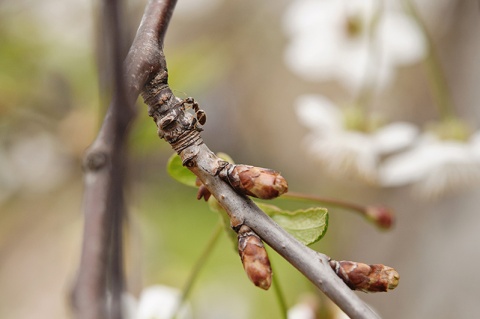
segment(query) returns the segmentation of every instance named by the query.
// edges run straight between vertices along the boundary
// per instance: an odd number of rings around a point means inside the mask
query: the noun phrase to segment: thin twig
[[[323,197],[312,195],[305,194],[294,192],[289,192],[282,195],[280,198],[295,200],[303,200],[314,201],[337,207],[338,208],[349,209],[357,212],[363,215],[365,215],[366,208],[363,206],[355,203],[342,200],[333,198]]]
[[[431,89],[442,119],[448,119],[455,118],[455,107],[450,93],[449,88],[444,72],[443,72],[438,54],[435,48],[434,42],[427,28],[414,3],[410,0],[403,0],[404,4],[406,8],[419,27],[427,43],[427,55],[424,62],[428,73]]]
[[[275,268],[272,263],[270,260],[270,262],[272,267],[273,275],[272,277],[273,287],[275,294],[281,313],[281,318],[283,319],[287,319],[288,317],[288,311],[287,304],[285,298],[285,296],[281,287],[280,282],[278,279],[278,274],[276,274]]]
[[[224,229],[223,222],[219,222],[215,228],[206,244],[204,249],[198,258],[187,280],[185,285],[182,290],[182,294],[177,306],[177,308],[174,312],[173,318],[176,318],[180,309],[189,296],[192,288],[198,277],[200,271],[204,266],[206,262],[211,255]]]

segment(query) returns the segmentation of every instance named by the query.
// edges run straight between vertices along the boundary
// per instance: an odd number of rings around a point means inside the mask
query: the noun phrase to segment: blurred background
[[[386,264],[395,268],[401,275],[400,285],[390,293],[358,294],[385,318],[472,318],[478,315],[478,288],[480,281],[476,273],[479,261],[480,189],[474,182],[463,188],[453,187],[434,198],[419,196],[410,184],[387,188],[340,172],[329,172],[309,150],[305,137],[312,132],[299,121],[295,109],[297,98],[304,94],[321,94],[338,103],[354,101],[356,96],[337,79],[315,79],[302,77],[286,63],[285,53],[292,41],[286,20],[296,2],[272,0],[258,1],[180,0],[168,30],[165,46],[171,86],[179,97],[193,96],[208,115],[203,139],[214,152],[227,152],[236,162],[277,169],[288,181],[290,190],[368,204],[380,203],[395,209],[397,221],[392,231],[380,231],[357,215],[338,209],[330,209],[329,229],[324,239],[312,247],[336,259]],[[66,318],[70,316],[67,295],[73,282],[80,255],[82,228],[82,155],[97,133],[105,108],[101,98],[102,77],[98,77],[98,4],[78,0],[54,1],[3,0],[0,7],[0,318]],[[158,284],[182,288],[219,219],[204,202],[195,200],[196,191],[172,180],[165,171],[166,162],[173,152],[167,143],[157,137],[156,128],[147,114],[145,105],[139,99],[137,116],[129,144],[128,228],[126,262],[129,290],[136,299],[144,287]],[[416,0],[417,4],[436,49],[458,117],[475,132],[479,127],[480,73],[479,2],[471,0]],[[274,293],[262,291],[251,284],[245,275],[237,253],[223,234],[192,290],[190,302],[194,318],[278,318],[280,311]],[[398,67],[388,86],[376,91],[368,106],[368,112],[380,113],[391,121],[408,121],[423,131],[425,123],[440,119],[424,64],[420,60]],[[290,308],[307,296],[322,296],[295,269],[270,250],[271,260]],[[128,30],[133,39],[146,3],[130,1],[127,6]],[[278,205],[291,205],[279,200]]]

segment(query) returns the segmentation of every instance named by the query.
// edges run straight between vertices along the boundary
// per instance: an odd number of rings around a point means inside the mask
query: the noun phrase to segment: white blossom
[[[379,181],[382,186],[401,186],[412,184],[414,188],[415,193],[427,198],[437,198],[448,193],[453,190],[465,188],[480,184],[480,130],[466,142],[455,140],[442,140],[430,133],[425,133],[416,147],[410,150],[392,157],[386,160],[381,167],[379,171]]]
[[[316,314],[312,308],[308,304],[300,303],[289,309],[287,315],[288,319],[314,319],[316,318]]]
[[[177,3],[175,10],[175,14],[182,16],[186,16],[190,17],[195,16],[201,16],[210,13],[221,5],[223,0],[184,0]]]
[[[318,313],[321,311],[325,312],[329,314],[328,318],[339,319],[349,319],[349,317],[336,305],[332,302],[328,300],[322,301],[317,296],[312,294],[308,294],[301,297],[299,302],[289,309],[287,313],[287,319],[314,319],[318,318]]]
[[[61,143],[58,138],[51,134],[46,132],[42,132],[29,135],[21,136],[17,136],[10,141],[10,145],[0,145],[0,203],[18,191],[23,191],[35,193],[49,192],[66,180],[71,170],[71,161],[68,154],[62,149]]]
[[[128,319],[172,319],[176,314],[175,318],[182,319],[188,319],[192,318],[191,310],[188,303],[179,306],[181,299],[181,292],[175,288],[162,285],[156,285],[145,288],[142,292],[138,301],[130,293],[125,293],[122,297],[122,309],[124,317]]]
[[[377,170],[381,157],[407,147],[413,142],[417,134],[417,130],[412,124],[401,122],[391,123],[373,131],[369,132],[347,129],[344,122],[344,117],[340,109],[334,105],[331,101],[324,97],[316,95],[305,95],[298,98],[296,102],[296,112],[300,122],[311,130],[305,140],[306,147],[311,155],[322,163],[325,168],[332,173],[347,176],[355,175],[375,184],[377,177]]]
[[[394,77],[396,68],[418,62],[426,54],[426,44],[423,36],[414,20],[398,8],[398,4],[392,5],[386,4],[381,1],[369,0],[356,1],[340,0],[296,0],[287,8],[284,18],[285,31],[290,40],[285,53],[285,60],[288,67],[299,76],[308,80],[322,81],[335,79],[353,91],[358,90],[365,81],[374,83],[380,88],[384,87],[390,83]],[[373,31],[371,31],[374,20]]]

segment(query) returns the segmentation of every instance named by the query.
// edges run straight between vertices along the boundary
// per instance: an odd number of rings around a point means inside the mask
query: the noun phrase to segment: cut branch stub
[[[395,269],[381,264],[368,265],[363,263],[348,261],[340,261],[330,260],[330,265],[337,275],[353,290],[358,290],[366,292],[385,292],[393,289],[397,287],[399,280],[399,274]]]
[[[238,251],[241,258],[244,269],[248,277],[256,286],[265,290],[268,290],[271,285],[272,279],[272,271],[267,253],[262,241],[259,236],[246,225],[242,225],[238,231]]]
[[[229,164],[220,172],[219,176],[230,184],[237,192],[254,197],[262,199],[273,199],[283,194],[288,191],[288,185],[285,179],[280,174],[280,173],[270,169],[257,167],[248,165],[241,165]]]

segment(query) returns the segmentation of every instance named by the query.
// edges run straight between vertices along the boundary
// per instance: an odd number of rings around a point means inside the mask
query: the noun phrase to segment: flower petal
[[[141,294],[138,308],[137,319],[170,319],[174,314],[180,301],[181,294],[179,290],[171,287],[160,285],[155,285],[144,289]],[[178,313],[178,318],[191,318],[190,309],[186,307],[182,307]]]
[[[306,34],[293,39],[287,47],[284,54],[284,61],[288,68],[298,76],[307,80],[316,81],[325,81],[331,79],[335,73],[335,67],[339,65],[337,63],[338,57],[338,50],[335,44],[336,39],[331,36],[323,36],[320,34],[316,34],[312,35]]]
[[[312,155],[323,164],[329,173],[360,177],[371,184],[376,181],[376,171],[378,159],[378,155],[375,150],[374,146],[369,136],[361,133],[353,132],[337,132],[321,138],[314,139],[313,136],[310,136],[309,143],[309,149]]]
[[[414,141],[418,134],[418,128],[412,124],[407,122],[394,122],[383,127],[374,133],[373,138],[377,146],[378,153],[385,154],[392,153],[399,150],[403,149],[411,145]]]
[[[295,102],[295,110],[300,123],[316,132],[324,132],[340,130],[342,125],[341,121],[342,117],[340,110],[326,97],[319,95],[302,95],[297,98]]]
[[[475,159],[479,164],[480,162],[480,131],[477,131],[472,135],[470,139],[470,143],[473,155]]]
[[[379,181],[382,186],[399,186],[408,184],[413,182],[417,182],[424,178],[434,170],[441,172],[441,168],[447,165],[462,165],[471,162],[471,153],[466,144],[455,142],[440,142],[431,144],[425,143],[411,150],[392,157],[385,161],[381,167],[379,173]]]
[[[332,21],[335,21],[340,9],[336,0],[326,0],[322,1],[314,0],[298,0],[292,2],[287,8],[283,17],[283,26],[286,33],[291,36],[294,37],[298,36],[309,30],[322,30],[326,26],[331,25]]]
[[[425,39],[415,21],[411,18],[402,13],[390,10],[386,11],[379,23],[376,35],[376,41],[381,45],[382,55],[390,60],[394,64],[405,65],[415,63],[421,60],[426,54],[427,49]]]

